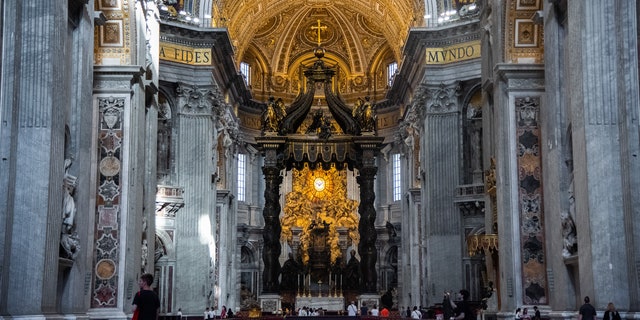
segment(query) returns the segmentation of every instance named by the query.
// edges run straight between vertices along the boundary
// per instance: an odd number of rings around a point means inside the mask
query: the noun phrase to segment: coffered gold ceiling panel
[[[249,48],[254,48],[266,59],[272,72],[279,74],[287,74],[294,61],[302,60],[301,58],[317,45],[317,33],[311,28],[319,23],[324,28],[320,35],[322,44],[329,52],[347,64],[351,74],[364,74],[376,58],[376,54],[391,50],[396,61],[400,61],[402,46],[410,27],[423,24],[424,1],[420,0],[240,0],[224,0],[219,3],[218,11],[221,16],[217,18],[225,21],[235,45],[237,61],[241,61]]]

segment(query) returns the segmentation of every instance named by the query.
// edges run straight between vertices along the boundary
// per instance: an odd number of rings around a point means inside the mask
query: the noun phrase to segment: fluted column
[[[421,167],[426,168],[422,188],[424,223],[425,231],[414,230],[419,233],[420,240],[418,246],[423,246],[429,251],[429,258],[421,262],[428,273],[427,279],[430,283],[427,287],[433,290],[427,295],[432,299],[441,299],[439,293],[448,290],[454,290],[463,287],[463,269],[450,267],[462,261],[462,252],[458,250],[440,250],[431,248],[457,248],[462,246],[463,231],[461,214],[453,199],[459,182],[459,163],[461,142],[459,134],[460,114],[460,83],[454,82],[425,84],[418,100],[422,101],[424,111],[423,130],[422,134],[425,138],[422,143],[421,158]]]
[[[63,180],[64,176],[65,110],[71,102],[68,89],[64,84],[70,82],[71,67],[61,57],[60,53],[65,51],[66,33],[59,30],[67,30],[68,23],[67,6],[57,2],[35,0],[29,3],[20,1],[3,2],[3,20],[2,77],[2,100],[0,104],[2,125],[0,132],[2,160],[0,175],[0,235],[0,257],[12,257],[1,262],[0,314],[19,316],[40,316],[45,313],[52,313],[57,309],[58,260],[62,219]],[[30,303],[24,303],[25,296],[29,299]]]
[[[638,193],[640,177],[638,158],[638,74],[637,3],[633,1],[622,5],[615,1],[588,1],[584,2],[568,2],[567,6],[569,47],[566,52],[579,52],[578,56],[567,59],[568,78],[571,82],[565,84],[569,101],[572,138],[577,240],[577,254],[580,273],[578,297],[590,296],[593,305],[600,310],[606,308],[608,302],[613,301],[619,310],[638,310],[640,293],[638,267],[640,244],[636,236],[640,225]]]
[[[176,279],[176,305],[181,306],[183,310],[198,310],[207,305],[212,306],[215,298],[215,286],[219,262],[218,257],[219,243],[215,242],[217,225],[215,220],[216,190],[215,182],[212,178],[215,168],[213,161],[214,118],[213,113],[214,87],[206,84],[196,85],[185,85],[178,85],[176,92],[178,112],[177,129],[176,173],[178,177],[178,185],[184,188],[184,198],[185,206],[176,215],[176,270],[181,274]]]

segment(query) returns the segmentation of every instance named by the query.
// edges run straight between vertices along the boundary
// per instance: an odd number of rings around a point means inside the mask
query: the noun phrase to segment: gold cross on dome
[[[323,26],[321,25],[321,21],[319,18],[317,21],[317,26],[312,26],[311,29],[313,30],[317,30],[317,40],[318,48],[321,44],[321,31],[323,31],[327,29],[327,26]]]

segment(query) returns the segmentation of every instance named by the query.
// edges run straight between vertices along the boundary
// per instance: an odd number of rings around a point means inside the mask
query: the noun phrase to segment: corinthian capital
[[[192,115],[213,115],[213,107],[215,100],[215,92],[213,87],[209,86],[200,86],[183,84],[179,84],[176,90],[178,101],[179,111],[178,109],[179,114]]]
[[[458,111],[458,98],[461,93],[461,88],[459,82],[448,83],[450,84],[441,83],[438,85],[424,85],[421,97],[425,102],[427,113],[446,113]]]

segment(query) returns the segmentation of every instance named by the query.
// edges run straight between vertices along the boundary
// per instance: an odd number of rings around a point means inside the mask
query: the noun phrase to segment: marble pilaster
[[[566,61],[568,65],[568,77],[573,80],[568,90],[572,139],[574,174],[578,265],[580,272],[578,297],[590,296],[592,304],[598,309],[604,309],[609,301],[615,301],[617,309],[624,310],[639,306],[638,262],[640,251],[637,238],[629,235],[638,234],[640,201],[638,197],[640,170],[637,157],[639,151],[638,134],[638,56],[632,52],[637,50],[637,2],[623,6],[610,2],[567,3],[568,27],[568,51],[580,53]]]
[[[437,84],[423,84],[424,112],[423,135],[430,138],[424,140],[422,154],[423,160],[421,166],[427,169],[423,178],[423,195],[422,204],[425,220],[425,229],[422,244],[429,248],[457,248],[462,246],[463,231],[461,214],[454,201],[456,191],[459,181],[459,158],[461,143],[458,131],[460,119],[460,84],[456,82],[441,83]],[[462,251],[454,250],[437,250],[429,250],[429,259],[422,261],[428,273],[430,293],[429,298],[435,300],[428,303],[440,302],[442,292],[446,290],[458,290],[463,287],[462,269],[450,267],[462,261]]]
[[[547,304],[547,287],[545,250],[542,245],[533,245],[544,241],[544,234],[541,229],[544,224],[541,211],[531,212],[535,208],[541,210],[541,190],[542,180],[539,153],[535,151],[539,142],[539,118],[540,100],[544,87],[544,76],[541,65],[531,64],[500,64],[495,68],[500,80],[494,88],[495,109],[493,122],[496,126],[495,148],[496,152],[497,207],[498,213],[499,257],[511,257],[499,260],[500,278],[500,310],[505,312],[514,310],[525,303]],[[531,301],[531,288],[539,289],[536,303]],[[530,226],[530,221],[534,216],[537,224]],[[525,274],[525,267],[531,268]],[[528,262],[535,263],[533,267]],[[531,100],[537,101],[531,104]]]
[[[97,110],[88,106],[93,106],[93,81],[86,81],[93,78],[94,62],[92,58],[94,29],[93,10],[92,6],[86,5],[81,1],[72,1],[77,16],[76,25],[72,37],[68,41],[77,49],[71,56],[67,58],[73,69],[69,109],[66,121],[69,129],[69,136],[64,157],[72,160],[72,164],[69,169],[69,173],[77,177],[74,199],[76,208],[75,223],[75,228],[80,246],[75,262],[70,269],[60,269],[58,288],[60,312],[64,314],[73,314],[80,318],[86,316],[86,301],[82,298],[87,296],[89,288],[87,284],[93,272],[90,254],[92,250],[95,202],[96,170],[97,166],[96,159],[98,142],[94,135],[97,122]]]
[[[137,152],[138,148],[144,149],[145,131],[145,117],[144,92],[141,91],[140,80],[143,70],[140,66],[96,66],[94,70],[94,107],[98,115],[98,124],[94,129],[98,147],[96,177],[97,181],[95,210],[92,270],[94,270],[90,291],[90,317],[101,317],[121,318],[130,307],[130,302],[136,289],[141,266],[141,238],[132,236],[141,233],[143,222],[143,193],[144,185],[145,151]]]
[[[544,207],[547,214],[545,220],[546,226],[558,226],[563,224],[559,213],[570,213],[570,198],[572,174],[570,151],[571,147],[569,125],[569,110],[565,105],[566,91],[561,88],[568,83],[562,72],[545,72],[545,85],[546,97],[545,102],[553,112],[540,112],[542,145],[541,150],[542,160],[544,164],[543,178],[544,182]],[[549,283],[548,290],[550,306],[557,314],[550,314],[551,318],[563,319],[567,314],[561,314],[560,310],[572,310],[576,304],[576,290],[572,273],[564,272],[565,269],[569,270],[573,267],[568,263],[577,259],[566,260],[560,253],[564,246],[564,237],[559,228],[552,227],[554,232],[548,232],[546,239],[546,249],[549,253],[547,262]],[[567,67],[562,56],[556,53],[566,48],[566,37],[545,37],[545,48],[555,48],[545,52],[545,69],[562,71]],[[566,16],[560,6],[544,6],[545,12],[544,18],[545,34],[558,34],[565,28]]]
[[[402,244],[403,249],[402,260],[407,261],[402,266],[402,284],[400,292],[403,294],[402,301],[406,301],[408,305],[419,305],[423,291],[421,289],[427,287],[427,276],[425,268],[421,268],[423,254],[427,247],[420,244],[424,240],[425,219],[421,214],[421,210],[422,191],[418,188],[413,188],[408,191],[408,214],[403,215],[402,225],[403,225],[402,231],[403,239],[405,239]]]
[[[67,5],[45,1],[34,1],[29,3],[17,2],[3,2],[2,32],[4,36],[2,49],[2,82],[0,108],[0,151],[2,158],[0,169],[0,228],[2,239],[0,244],[0,287],[0,313],[17,316],[36,317],[57,312],[60,302],[58,297],[60,240],[62,227],[63,180],[65,176],[65,119],[73,101],[70,96],[60,92],[70,92],[66,84],[72,81],[72,65],[70,61],[60,59],[59,53],[64,51],[69,38],[60,34],[60,30],[68,30]],[[31,303],[24,303],[24,297],[29,297]]]
[[[216,96],[215,85],[209,84],[180,84],[176,87],[176,107],[177,113],[176,126],[177,130],[176,151],[176,168],[177,184],[184,189],[184,206],[176,215],[176,271],[178,275],[175,280],[175,297],[176,305],[181,307],[184,313],[202,310],[203,306],[213,306],[216,298],[215,286],[218,279],[219,258],[220,246],[215,240],[218,227],[216,219],[216,186],[214,176],[216,170],[214,160],[214,127],[215,123],[213,105]]]
[[[235,244],[237,232],[235,226],[236,215],[232,214],[236,205],[235,196],[228,190],[217,190],[216,212],[217,230],[219,268],[218,271],[219,276],[217,284],[219,291],[218,303],[219,309],[223,305],[232,308],[235,304],[231,304],[232,300],[236,300],[231,298],[237,290],[234,279],[235,272],[233,266],[235,261],[234,256]]]
[[[407,164],[406,169],[402,173],[403,186],[407,191],[404,195],[407,201],[401,201],[402,211],[408,213],[401,216],[401,237],[402,241],[399,253],[399,264],[402,268],[399,272],[399,293],[402,294],[401,301],[405,301],[409,305],[425,305],[426,296],[427,276],[425,269],[421,267],[422,259],[426,252],[426,247],[420,244],[425,238],[426,220],[421,213],[422,190],[420,186],[423,179],[421,165],[422,156],[421,151],[424,138],[422,134],[424,118],[424,101],[416,101],[407,109],[400,125],[401,131],[396,137],[406,151],[403,158]],[[400,264],[400,260],[405,262]]]

